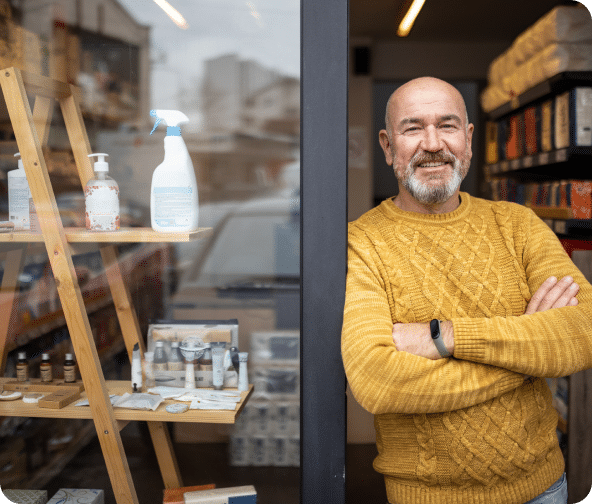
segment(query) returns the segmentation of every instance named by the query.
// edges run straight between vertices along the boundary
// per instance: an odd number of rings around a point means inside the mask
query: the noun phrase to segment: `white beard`
[[[423,204],[430,205],[443,203],[449,200],[457,190],[468,171],[470,161],[464,155],[462,160],[458,158],[451,153],[447,151],[442,153],[418,153],[413,156],[405,169],[404,173],[400,177],[399,172],[395,167],[395,173],[399,181],[415,200]],[[443,181],[440,185],[433,185],[420,181],[417,176],[415,167],[426,161],[435,160],[440,157],[444,158],[452,164],[452,174],[447,181]],[[433,176],[432,180],[442,177],[438,176]],[[396,166],[396,156],[393,161]],[[422,160],[427,157],[428,159]]]

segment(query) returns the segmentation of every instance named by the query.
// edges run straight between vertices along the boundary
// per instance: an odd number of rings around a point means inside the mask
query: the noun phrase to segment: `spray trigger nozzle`
[[[155,131],[162,120],[162,118],[158,117],[158,116],[155,110],[151,110],[150,113],[150,115],[157,118],[157,120],[156,120],[153,128],[150,133],[151,134]]]

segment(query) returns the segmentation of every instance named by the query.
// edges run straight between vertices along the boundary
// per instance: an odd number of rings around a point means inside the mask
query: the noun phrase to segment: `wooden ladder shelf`
[[[130,360],[134,344],[139,343],[142,353],[145,351],[138,321],[126,283],[118,266],[117,242],[144,241],[164,242],[193,240],[209,232],[203,229],[192,233],[161,234],[146,228],[123,229],[113,233],[94,233],[84,230],[63,228],[42,149],[46,145],[54,102],[58,101],[61,109],[82,187],[94,176],[89,157],[91,151],[79,104],[79,89],[74,86],[13,68],[0,69],[0,83],[10,117],[41,227],[41,235],[25,232],[3,233],[0,237],[0,244],[12,242],[6,261],[6,266],[2,281],[2,301],[0,305],[0,371],[4,370],[9,320],[27,243],[43,241],[45,245],[88,400],[92,417],[115,495],[118,504],[139,503],[120,435],[126,420],[118,419],[110,402],[109,387],[104,378],[85,306],[73,264],[69,242],[98,242],[122,333]],[[168,430],[164,422],[147,420],[165,487],[172,488],[183,486]],[[2,406],[0,416],[23,415],[18,406]],[[63,410],[55,410],[55,416],[84,417],[82,413],[72,412],[75,408],[68,407]],[[35,97],[33,112],[30,108],[27,93]],[[142,412],[131,418],[143,420],[151,417]],[[234,421],[234,415],[220,421],[230,423]],[[32,413],[29,416],[45,416]],[[208,421],[196,418],[192,421]]]

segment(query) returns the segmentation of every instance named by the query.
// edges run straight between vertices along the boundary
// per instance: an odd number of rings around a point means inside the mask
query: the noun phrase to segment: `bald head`
[[[411,101],[417,100],[417,96],[420,95],[426,99],[437,100],[439,96],[446,96],[453,101],[462,113],[462,118],[465,128],[469,125],[467,110],[463,97],[457,89],[446,81],[432,77],[421,77],[409,81],[398,88],[391,95],[387,103],[385,119],[386,128],[387,132],[392,133],[392,120],[396,115],[396,111],[402,106]]]

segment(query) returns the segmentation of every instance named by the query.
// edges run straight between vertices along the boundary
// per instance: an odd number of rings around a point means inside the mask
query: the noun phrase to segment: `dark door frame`
[[[345,288],[347,219],[347,109],[348,73],[348,0],[301,0],[301,280],[301,503],[306,504],[345,504],[346,397],[345,392],[346,383],[340,352],[340,339]]]

